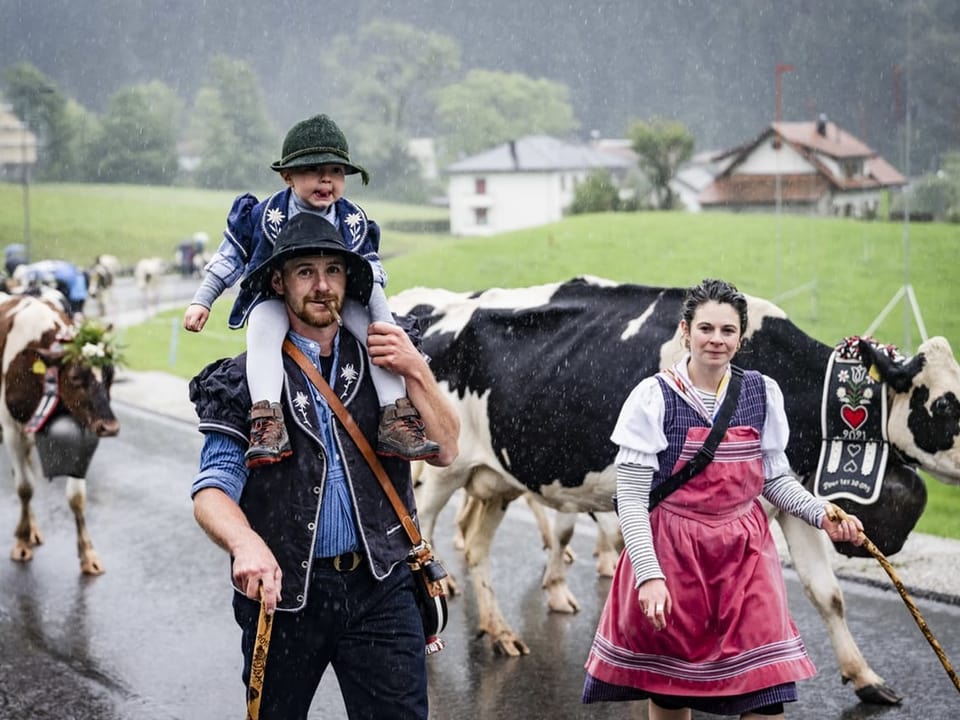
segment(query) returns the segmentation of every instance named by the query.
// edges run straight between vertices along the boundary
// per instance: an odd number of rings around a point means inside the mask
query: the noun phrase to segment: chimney
[[[519,164],[517,155],[516,144],[516,140],[509,140],[509,151],[513,166],[515,170],[519,170]]]
[[[828,121],[826,113],[820,113],[817,120],[816,127],[817,133],[822,136],[826,137]]]

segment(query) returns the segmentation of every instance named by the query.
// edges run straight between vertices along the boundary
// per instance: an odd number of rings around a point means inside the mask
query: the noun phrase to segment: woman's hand
[[[641,610],[651,623],[654,629],[659,631],[666,627],[666,618],[672,611],[672,600],[664,579],[653,579],[645,582],[638,588],[638,599]]]
[[[833,542],[847,542],[856,545],[861,545],[864,539],[862,522],[855,516],[847,514],[832,504],[827,504],[821,527],[828,535]]]

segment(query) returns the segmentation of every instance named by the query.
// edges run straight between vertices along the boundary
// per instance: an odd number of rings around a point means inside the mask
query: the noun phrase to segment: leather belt
[[[363,555],[355,551],[350,551],[333,557],[315,558],[315,562],[318,566],[331,568],[338,572],[346,573],[356,570],[360,565],[363,559]]]

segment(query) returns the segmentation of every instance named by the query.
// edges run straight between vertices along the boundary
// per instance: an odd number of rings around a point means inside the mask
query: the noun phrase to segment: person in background
[[[269,257],[277,237],[285,224],[302,212],[322,217],[339,230],[348,249],[361,253],[372,266],[375,283],[366,305],[351,300],[344,305],[342,320],[355,336],[365,343],[370,322],[394,322],[384,292],[387,276],[379,257],[380,229],[360,207],[343,196],[346,175],[359,173],[365,186],[369,179],[365,168],[351,161],[347,139],[333,120],[322,113],[297,123],[288,132],[283,143],[281,159],[270,166],[281,175],[287,187],[261,202],[250,193],[237,196],[229,213],[222,243],[205,268],[205,275],[184,315],[183,326],[189,331],[200,332],[205,325],[214,301],[226,290]],[[288,328],[283,303],[272,296],[271,288],[256,289],[243,282],[227,323],[235,330],[247,323],[247,381],[253,401],[251,408],[251,436],[245,456],[248,467],[279,462],[292,453],[279,401],[281,390],[281,344]],[[381,420],[376,449],[381,455],[402,457],[409,460],[428,459],[439,453],[439,445],[426,437],[422,420],[407,397],[402,378],[375,365],[371,369],[381,402]]]
[[[729,426],[711,462],[649,511],[650,493],[693,457],[709,432],[730,384],[732,359],[741,346],[747,327],[747,299],[733,285],[709,278],[687,292],[678,329],[688,351],[676,365],[641,381],[624,403],[610,439],[620,447],[616,460],[618,510],[625,543],[587,662],[583,703],[648,699],[650,720],[690,720],[692,711],[746,718],[784,717],[784,704],[797,699],[796,682],[816,673],[789,612],[779,557],[759,496],[763,496],[777,508],[826,531],[832,541],[862,543],[862,524],[852,515],[836,522],[827,515],[827,508],[794,478],[785,454],[789,433],[781,390],[774,380],[756,371],[744,371],[740,393]]]
[[[411,544],[366,458],[295,360],[284,352],[282,407],[295,452],[289,462],[248,466],[244,462],[250,398],[245,378],[244,356],[213,362],[190,382],[190,391],[205,438],[192,491],[195,519],[213,541],[229,552],[234,590],[234,615],[242,631],[243,681],[249,683],[261,602],[274,621],[260,699],[260,720],[296,720],[305,718],[326,667],[333,666],[350,719],[423,720],[428,714],[424,627],[416,602],[414,580],[406,561]],[[366,352],[374,364],[404,378],[411,402],[441,447],[429,463],[444,466],[456,459],[459,422],[454,409],[441,393],[426,361],[401,327],[378,321],[370,325],[366,350],[360,340],[336,320],[348,298],[363,302],[375,283],[372,268],[364,257],[347,249],[340,232],[322,217],[303,212],[289,221],[280,232],[271,256],[249,274],[254,288],[270,287],[279,297],[289,325],[287,338],[325,378],[371,444],[377,435],[379,405]],[[416,518],[409,461],[388,456],[381,463],[412,517]]]

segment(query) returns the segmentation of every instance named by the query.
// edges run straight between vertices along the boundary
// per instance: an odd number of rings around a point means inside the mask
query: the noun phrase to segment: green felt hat
[[[334,121],[323,113],[299,122],[288,131],[283,143],[281,160],[272,163],[271,169],[278,172],[295,168],[310,167],[328,164],[338,164],[343,165],[347,174],[360,174],[364,185],[368,184],[369,176],[366,170],[361,166],[352,162],[349,153],[349,148],[346,138]]]

